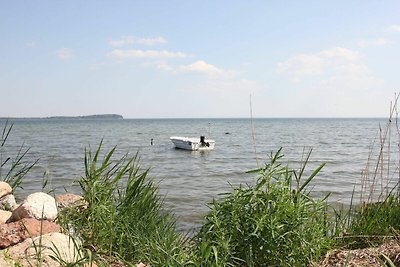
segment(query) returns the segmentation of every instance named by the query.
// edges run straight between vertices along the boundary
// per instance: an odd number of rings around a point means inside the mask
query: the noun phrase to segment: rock
[[[326,267],[337,266],[361,266],[378,267],[385,266],[386,261],[380,256],[384,255],[388,258],[393,262],[388,262],[387,266],[399,266],[400,244],[397,240],[388,240],[379,246],[368,247],[360,249],[349,250],[341,249],[337,249],[328,251],[323,260],[318,262],[313,263],[312,266]]]
[[[25,228],[24,230],[18,222],[15,223],[7,224],[0,225],[0,248],[3,249],[11,246],[21,242],[26,239]]]
[[[12,193],[12,189],[10,185],[8,183],[1,181],[0,182],[0,197],[4,197],[4,196]]]
[[[16,222],[5,224],[0,225],[0,248],[3,249],[21,242],[30,237],[35,237],[41,234],[46,234],[54,232],[60,232],[60,226],[53,222],[48,221],[44,220],[40,221],[36,219],[30,218],[26,218]]]
[[[14,195],[13,194],[9,194],[0,198],[0,209],[3,210],[12,211],[17,208],[17,206]]]
[[[86,209],[88,204],[87,203],[82,196],[68,193],[66,194],[59,195],[55,197],[56,204],[58,209],[61,210],[65,208],[76,207],[77,207],[80,209]]]
[[[0,224],[5,224],[7,220],[11,217],[12,213],[13,212],[2,210],[0,210]]]
[[[0,266],[17,266],[15,262],[13,261],[9,261],[7,260],[5,255],[1,254],[0,255]]]
[[[52,267],[65,266],[69,263],[73,263],[80,259],[81,242],[72,240],[69,236],[59,233],[50,233],[44,235],[33,238],[34,239],[29,238],[21,243],[2,251],[3,257],[7,261],[12,261],[22,267],[40,266],[45,267]],[[58,262],[63,262],[66,264],[61,264]],[[11,267],[15,265],[7,265]]]
[[[45,220],[39,220],[31,218],[26,218],[19,221],[17,222],[24,226],[26,233],[28,237],[35,237],[40,235],[41,234],[46,234],[50,233],[59,232],[61,231],[61,227],[57,224],[53,222]]]
[[[4,196],[12,193],[12,189],[10,185],[7,183],[3,181],[0,181],[0,198]]]
[[[12,217],[6,222],[12,222],[17,221],[23,218],[33,218],[40,219],[55,220],[58,214],[55,199],[51,196],[41,192],[37,192],[39,193],[34,193],[28,196],[21,205],[12,212]]]

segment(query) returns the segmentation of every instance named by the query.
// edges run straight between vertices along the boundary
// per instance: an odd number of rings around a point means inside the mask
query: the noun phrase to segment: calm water
[[[52,186],[58,192],[63,192],[64,188],[70,192],[79,193],[79,189],[72,186],[72,182],[83,174],[84,168],[83,159],[85,147],[96,147],[102,138],[107,149],[116,145],[121,154],[127,152],[134,154],[138,151],[141,158],[141,167],[151,168],[150,174],[159,184],[160,192],[165,198],[166,205],[177,215],[180,229],[186,231],[196,228],[201,222],[201,218],[208,209],[206,204],[219,194],[230,190],[230,184],[253,183],[253,177],[244,172],[256,168],[257,164],[253,143],[250,119],[192,119],[106,120],[14,120],[14,128],[8,141],[9,151],[17,149],[21,144],[30,148],[29,158],[33,160],[40,158],[39,164],[26,178],[22,195],[41,190],[43,174],[46,170]],[[319,194],[332,192],[331,201],[348,202],[355,184],[359,184],[362,170],[366,163],[370,146],[377,135],[380,124],[385,125],[384,119],[253,119],[257,155],[261,164],[265,162],[271,152],[283,147],[284,158],[292,167],[299,168],[304,149],[313,148],[310,167],[315,168],[325,161],[326,165],[314,182],[314,190]],[[201,134],[216,140],[215,150],[207,152],[194,152],[175,149],[169,139],[170,136],[198,136]],[[152,137],[155,144],[149,145]],[[4,126],[4,121],[0,121],[0,126]]]

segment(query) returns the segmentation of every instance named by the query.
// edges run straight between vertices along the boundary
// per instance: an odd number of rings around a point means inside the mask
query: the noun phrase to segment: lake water
[[[144,119],[98,120],[19,119],[12,121],[14,125],[8,141],[8,151],[15,151],[22,144],[30,149],[28,156],[30,160],[40,159],[38,164],[27,176],[24,183],[24,190],[17,194],[24,195],[41,190],[43,175],[46,171],[51,186],[59,193],[65,190],[79,194],[79,188],[72,186],[73,181],[84,175],[84,150],[90,146],[95,149],[102,138],[106,149],[116,146],[121,155],[126,152],[134,153],[139,152],[142,168],[151,168],[150,174],[159,185],[160,193],[165,199],[165,203],[177,216],[179,229],[186,231],[194,229],[201,224],[202,217],[208,210],[206,204],[221,193],[230,191],[231,185],[250,184],[254,181],[254,175],[245,174],[246,171],[257,167],[256,154],[260,165],[265,163],[271,152],[283,147],[284,161],[294,168],[299,168],[305,150],[313,148],[309,169],[315,168],[322,163],[327,164],[313,182],[314,192],[321,195],[331,192],[330,200],[348,204],[355,184],[360,184],[361,172],[366,164],[371,144],[378,135],[379,125],[385,126],[386,120],[382,119],[253,119],[253,129],[250,119]],[[173,136],[199,136],[203,135],[216,141],[215,150],[206,152],[194,152],[175,149],[168,137]],[[1,130],[6,121],[0,121]],[[153,146],[149,143],[153,139]]]

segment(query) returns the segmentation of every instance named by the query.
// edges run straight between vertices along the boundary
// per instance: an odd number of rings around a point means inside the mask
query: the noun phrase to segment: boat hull
[[[201,150],[213,150],[215,145],[215,141],[213,140],[205,139],[203,143],[200,140],[200,138],[186,137],[170,137],[171,142],[172,141],[176,148],[194,151]]]

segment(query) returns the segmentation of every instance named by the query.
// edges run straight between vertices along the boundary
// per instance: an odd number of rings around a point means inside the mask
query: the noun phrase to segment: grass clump
[[[118,159],[114,159],[115,147],[105,154],[104,158],[100,161],[100,155],[102,143],[93,154],[91,150],[85,152],[85,176],[81,178],[79,182],[84,198],[88,204],[88,208],[80,212],[70,211],[64,214],[64,224],[75,231],[82,237],[84,245],[99,255],[112,256],[131,262],[144,262],[152,266],[180,266],[186,264],[187,260],[183,238],[175,230],[175,221],[170,214],[162,209],[162,202],[157,195],[157,187],[147,178],[148,170],[140,171],[137,155],[132,157],[127,154]]]
[[[394,239],[398,238],[400,229],[400,211],[399,198],[397,194],[390,194],[384,201],[358,205],[354,205],[347,211],[341,211],[340,216],[338,213],[337,219],[346,214],[343,225],[339,228],[341,232],[337,239],[336,246],[340,247],[344,247],[352,249],[366,248],[367,247],[380,245],[386,240]]]
[[[9,137],[13,127],[13,124],[9,124],[7,119],[1,132],[0,141],[0,179],[8,183],[12,187],[13,191],[17,188],[21,186],[24,176],[37,164],[38,160],[33,162],[29,162],[26,160],[26,156],[29,152],[29,148],[25,148],[22,144],[15,153],[11,157],[9,154],[7,143]]]
[[[308,158],[302,168],[297,172],[281,165],[281,149],[275,154],[271,156],[271,162],[263,167],[251,172],[259,174],[256,184],[250,187],[239,187],[219,201],[213,201],[210,205],[211,210],[204,220],[206,220],[197,237],[197,266],[305,266],[312,260],[321,256],[330,245],[332,240],[328,237],[327,206],[326,199],[313,199],[306,187],[323,166],[318,167],[302,184],[302,178]]]
[[[337,237],[337,246],[341,246],[353,249],[381,245],[385,240],[392,239],[398,239],[400,228],[400,190],[399,186],[400,180],[400,125],[398,119],[398,100],[400,95],[396,94],[393,105],[391,103],[390,114],[385,127],[379,127],[378,136],[371,145],[365,168],[362,171],[360,188],[359,193],[361,199],[357,202],[353,193],[352,201],[348,210],[342,210],[336,214],[336,219],[340,222],[337,228],[341,230],[341,234]]]

